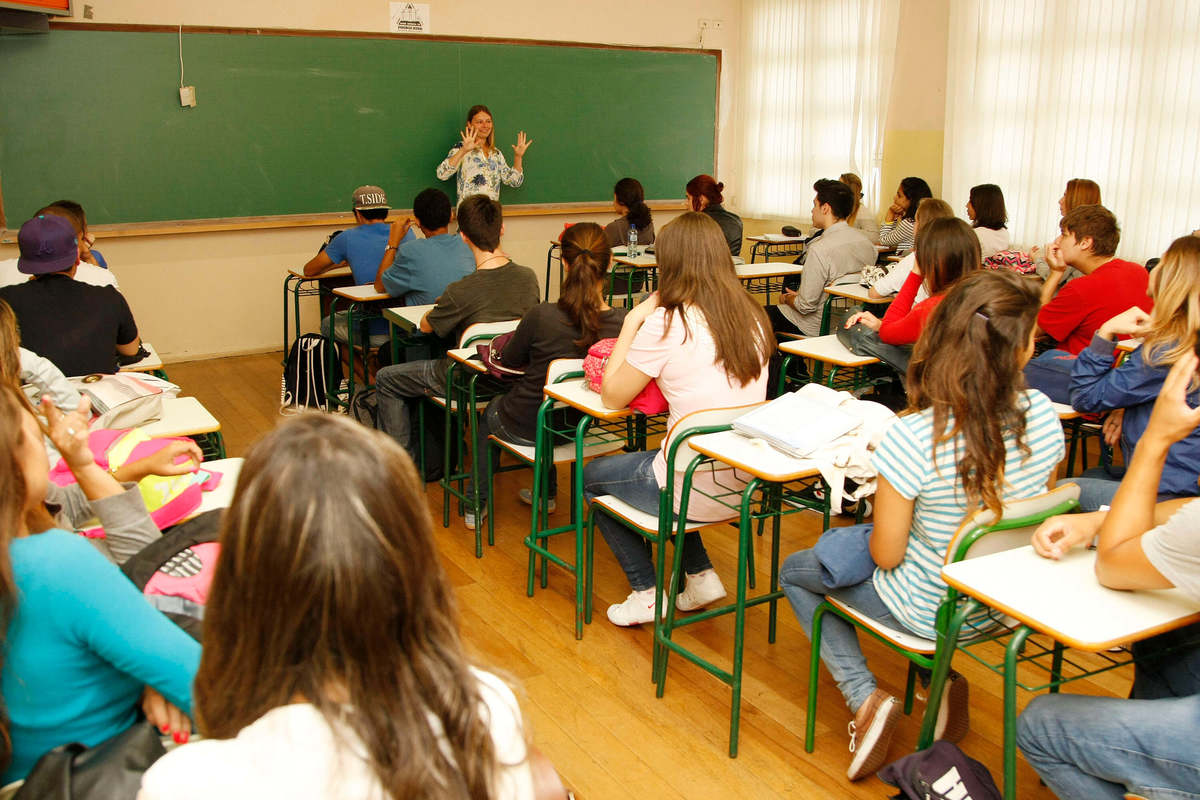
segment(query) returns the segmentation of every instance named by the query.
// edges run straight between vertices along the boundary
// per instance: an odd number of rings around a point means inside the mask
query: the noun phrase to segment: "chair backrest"
[[[475,323],[467,327],[463,332],[460,338],[459,348],[466,347],[474,343],[489,340],[501,334],[510,332],[515,330],[520,320],[516,319],[497,322]]]
[[[992,511],[982,509],[969,516],[958,528],[947,549],[945,563],[979,557],[1029,544],[1033,533],[1040,524],[1050,517],[1077,510],[1080,490],[1077,484],[1069,483],[1034,497],[1004,502],[1001,517],[998,521]]]
[[[545,384],[550,385],[557,382],[562,375],[574,372],[583,373],[583,359],[575,358],[554,359],[548,366]]]
[[[681,418],[672,426],[664,440],[662,446],[668,457],[668,472],[672,470],[671,453],[671,446],[679,436],[693,429],[722,426],[726,428],[737,418],[751,409],[762,404],[749,404],[741,406],[728,407],[696,411],[688,414]],[[674,456],[674,469],[683,470],[697,454],[687,442],[683,441],[676,450]]]

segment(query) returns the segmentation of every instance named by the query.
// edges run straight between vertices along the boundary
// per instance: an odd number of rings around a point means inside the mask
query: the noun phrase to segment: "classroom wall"
[[[282,280],[287,268],[305,263],[334,227],[102,239],[98,245],[112,265],[143,332],[167,362],[280,349],[282,342]],[[700,18],[722,19],[725,28],[705,34],[704,47],[723,50],[719,128],[731,131],[734,111],[741,0],[615,0],[576,2],[533,0],[507,5],[481,0],[431,0],[431,26],[435,34],[524,38],[654,46],[698,47]],[[87,22],[84,9],[91,7],[91,22],[380,31],[388,29],[388,0],[357,0],[351,3],[322,0],[295,0],[286,4],[255,0],[74,0],[74,21]],[[513,218],[507,222],[503,245],[514,259],[544,273],[547,241],[560,233],[564,222],[582,219],[568,214]],[[718,140],[718,160],[723,180],[737,186],[730,136]],[[396,206],[405,205],[419,187],[387,187]],[[536,180],[537,144],[527,156],[529,180]],[[501,136],[513,135],[520,120],[500,120]],[[306,308],[305,327],[315,329],[315,310],[311,303]],[[0,245],[0,259],[16,257],[16,247]],[[581,99],[590,91],[619,91],[619,87],[581,87]],[[531,138],[554,136],[554,131],[529,131]],[[664,223],[674,214],[656,213],[656,222]],[[598,215],[595,221],[607,221],[612,216]],[[311,165],[296,166],[314,173]],[[297,119],[305,119],[300,106]]]

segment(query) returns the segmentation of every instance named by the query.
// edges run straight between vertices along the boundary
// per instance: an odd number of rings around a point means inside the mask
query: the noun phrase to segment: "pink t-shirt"
[[[769,371],[764,367],[757,378],[743,387],[727,376],[722,366],[716,364],[715,345],[702,313],[694,308],[685,309],[686,331],[679,311],[673,314],[668,329],[665,310],[659,307],[647,318],[638,331],[626,357],[627,363],[655,380],[669,403],[668,430],[690,412],[751,404],[764,401]],[[723,519],[732,515],[729,508],[702,495],[693,494],[689,503],[688,518],[700,521]],[[697,470],[693,486],[705,492],[724,493],[728,491],[728,476],[721,477],[724,488],[718,489],[709,471]],[[660,487],[666,484],[666,451],[661,449],[654,462],[655,475]],[[687,463],[679,464],[676,479],[676,508],[678,508],[678,488]]]

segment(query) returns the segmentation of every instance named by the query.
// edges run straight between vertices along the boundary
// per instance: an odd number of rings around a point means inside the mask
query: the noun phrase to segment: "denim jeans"
[[[658,515],[660,488],[653,470],[653,462],[659,451],[625,453],[595,459],[585,466],[583,480],[585,501],[589,503],[598,496],[612,495],[642,511]],[[650,541],[603,513],[595,516],[595,523],[626,575],[633,590],[641,591],[656,587],[656,574]],[[698,532],[691,532],[684,535],[682,561],[685,574],[695,574],[713,568]]]
[[[1120,485],[1120,478],[1114,477],[1102,466],[1087,469],[1078,477],[1060,479],[1056,486],[1071,483],[1077,484],[1080,489],[1079,505],[1082,512],[1097,512],[1101,507],[1110,505]],[[1164,494],[1158,494],[1158,503],[1171,499],[1176,495]]]
[[[480,478],[486,476],[487,462],[483,460],[485,454],[491,453],[493,469],[497,466],[499,461],[499,453],[493,451],[488,442],[489,435],[494,435],[501,439],[518,445],[534,447],[537,442],[526,438],[505,426],[499,410],[503,401],[501,396],[490,401],[485,411],[481,414],[476,427],[476,446],[479,457]],[[557,471],[552,463],[548,472],[548,497],[553,498],[557,491]],[[481,503],[486,501],[488,494],[488,487],[486,481],[481,481],[479,488],[479,495]],[[471,489],[468,484],[468,494]]]
[[[804,631],[811,639],[813,613],[827,595],[843,600],[862,613],[890,627],[904,630],[904,626],[892,616],[870,579],[857,585],[826,591],[821,578],[821,565],[813,549],[797,551],[786,558],[780,572],[781,585]],[[855,627],[831,612],[823,617],[820,656],[836,682],[851,711],[855,712],[877,687],[876,680],[869,668],[860,648]]]
[[[1200,750],[1195,733],[1200,723],[1200,645],[1181,646],[1200,637],[1200,623],[1138,643],[1133,649],[1137,663],[1131,700],[1060,694],[1035,697],[1018,720],[1017,744],[1046,784],[1063,800],[1121,799],[1127,791],[1151,798],[1200,798]],[[1159,658],[1154,655],[1161,648],[1182,647]]]
[[[411,399],[435,395],[442,396],[446,393],[445,376],[445,364],[440,360],[423,360],[403,363],[382,368],[377,372],[376,379],[379,428],[389,435],[408,451],[415,461],[417,457],[417,440],[412,435],[411,417],[407,402]]]

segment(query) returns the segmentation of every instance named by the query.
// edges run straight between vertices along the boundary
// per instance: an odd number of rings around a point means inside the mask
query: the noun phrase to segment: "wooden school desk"
[[[943,686],[963,620],[982,605],[1017,619],[1018,623],[1006,646],[1003,666],[1004,686],[1004,758],[1003,793],[1008,800],[1017,797],[1015,732],[1017,671],[1020,662],[1032,660],[1025,651],[1027,638],[1036,630],[1069,647],[1094,653],[1132,643],[1200,621],[1200,606],[1177,590],[1116,591],[1100,585],[1094,574],[1096,552],[1076,547],[1057,561],[1038,556],[1030,545],[943,566],[941,575],[949,585],[971,598],[957,610],[946,641],[947,657],[940,660],[930,686],[931,697]],[[1053,684],[1061,681],[1061,658],[1051,670]],[[923,721],[922,741],[928,728],[932,734],[933,719]]]
[[[389,324],[389,335],[392,359],[392,364],[400,363],[400,349],[402,345],[411,344],[419,344],[423,338],[431,335],[420,331],[420,321],[436,306],[432,304],[410,306],[396,306],[382,309],[381,313],[383,317]]]
[[[795,257],[804,253],[806,237],[790,237],[779,234],[762,234],[764,235],[750,236],[746,237],[746,241],[752,242],[750,264],[755,263],[761,255],[764,261],[768,261],[773,257]]]
[[[784,341],[779,344],[779,350],[785,354],[780,372],[779,391],[784,391],[788,366],[793,358],[798,357],[810,359],[814,361],[813,381],[821,383],[825,365],[830,365],[831,369],[825,383],[832,387],[836,373],[843,368],[859,368],[880,362],[876,357],[856,355],[843,345],[834,333],[824,336]]]
[[[756,264],[752,263],[735,264],[735,268],[738,278],[744,283],[746,290],[752,294],[757,293],[765,293],[767,305],[771,304],[771,294],[773,290],[782,292],[784,282],[786,278],[800,275],[804,269],[802,265],[784,262]]]
[[[225,449],[219,421],[203,406],[196,397],[165,397],[162,402],[162,414],[158,420],[139,427],[151,437],[188,437],[196,440],[206,458],[225,459]]]
[[[339,302],[344,301],[347,306],[346,311],[348,359],[349,369],[346,400],[342,403],[340,386],[327,386],[327,395],[329,402],[336,407],[340,405],[348,406],[355,393],[354,344],[357,323],[375,316],[366,312],[366,305],[392,299],[390,295],[376,291],[372,283],[352,286],[334,288],[332,292],[333,298],[329,306],[330,330],[328,353],[329,359],[327,374],[332,375],[337,352],[334,330],[333,318],[338,309]],[[364,383],[369,386],[369,370],[370,334],[366,333],[367,339],[361,344],[363,377]],[[361,315],[361,319],[355,319]]]
[[[186,518],[189,519],[211,510],[222,509],[230,506],[244,460],[244,458],[228,458],[202,462],[200,469],[221,474],[220,482],[215,490],[202,493],[201,503],[193,513]]]
[[[833,304],[840,300],[848,300],[854,303],[861,303],[890,304],[896,297],[891,296],[878,300],[871,299],[868,294],[869,289],[859,284],[860,272],[838,278],[837,282],[825,288],[826,299],[824,304],[820,331],[821,335],[829,334],[831,325]]]
[[[136,362],[120,367],[120,372],[132,372],[149,373],[164,380],[168,379],[163,367],[163,363],[152,345],[142,340],[141,345],[149,354]]]
[[[292,303],[292,317],[297,338],[300,331],[300,297],[324,294],[328,292],[331,284],[336,280],[350,277],[352,272],[349,266],[332,269],[315,276],[305,276],[301,269],[289,269],[283,283],[283,356],[285,363],[292,341],[289,332],[289,297]]]

